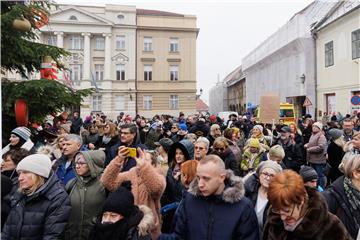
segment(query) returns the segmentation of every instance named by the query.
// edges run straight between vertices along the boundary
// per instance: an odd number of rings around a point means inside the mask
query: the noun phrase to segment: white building
[[[317,107],[318,109],[317,116],[320,117],[326,112],[331,115],[339,112],[343,115],[356,111],[360,113],[360,102],[355,100],[355,104],[351,102],[351,98],[356,95],[360,95],[360,0],[355,1],[341,1],[315,26],[313,32],[316,39],[317,61]]]
[[[297,13],[282,27],[242,59],[242,67],[243,71],[246,76],[246,102],[255,105],[260,104],[260,96],[268,92],[278,92],[282,102],[287,102],[294,103],[299,118],[303,114],[307,111],[303,106],[305,98],[308,97],[313,104],[307,109],[314,116],[316,103],[315,82],[315,43],[311,33],[311,26],[323,17],[335,3],[331,2],[324,2],[316,0],[304,9]]]
[[[106,5],[105,7],[91,6],[59,5],[58,9],[51,12],[49,24],[45,26],[41,29],[41,40],[45,43],[58,46],[67,50],[73,54],[64,60],[65,66],[70,69],[69,76],[73,83],[75,89],[80,89],[93,87],[97,86],[97,91],[92,96],[85,99],[81,107],[81,116],[87,115],[92,111],[101,111],[106,115],[113,119],[122,111],[135,116],[135,99],[132,97],[135,90],[136,42],[136,6]],[[64,77],[62,73],[58,74],[60,79]]]
[[[228,105],[227,88],[226,84],[223,82],[219,82],[209,90],[209,110],[210,114],[216,114],[219,112],[228,110]]]

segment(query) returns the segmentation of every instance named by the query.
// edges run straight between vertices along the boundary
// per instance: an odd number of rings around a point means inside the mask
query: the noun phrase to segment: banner
[[[277,94],[269,93],[268,94],[261,96],[260,103],[260,114],[259,119],[261,123],[267,123],[271,124],[274,123],[278,123],[279,119],[280,103],[280,98]]]

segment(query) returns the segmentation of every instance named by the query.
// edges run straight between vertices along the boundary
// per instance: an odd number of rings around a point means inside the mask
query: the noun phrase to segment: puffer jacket
[[[104,151],[98,150],[93,151],[88,151],[80,152],[84,157],[89,167],[90,175],[83,177],[76,175],[76,178],[70,181],[66,186],[66,188],[70,198],[72,209],[65,233],[65,239],[73,240],[80,239],[85,240],[89,238],[89,235],[93,226],[93,219],[100,213],[102,205],[106,198],[106,190],[100,182],[100,175],[102,171],[105,158],[105,154]]]
[[[269,213],[263,234],[263,239],[272,240],[288,240],[292,239],[311,240],[348,240],[352,239],[346,230],[342,222],[334,215],[328,212],[326,203],[319,193],[314,189],[307,188],[307,192],[309,197],[308,204],[308,208],[304,217],[295,230],[291,232],[284,229],[284,225],[279,214],[276,214],[271,211]]]
[[[196,178],[190,185],[189,190],[185,195],[175,215],[176,223],[174,234],[164,234],[160,236],[159,240],[170,239],[178,239],[197,240],[201,239],[224,240],[238,240],[242,239],[253,240],[259,240],[258,224],[255,212],[251,202],[244,195],[244,185],[242,179],[234,175],[232,171],[226,171],[225,188],[221,195],[215,195],[204,197],[199,190],[198,181]]]
[[[61,239],[63,235],[70,214],[71,208],[69,198],[63,186],[55,174],[51,172],[51,176],[47,180],[35,193],[30,196],[17,192],[11,197],[11,206],[12,208],[4,227],[2,235],[2,240],[31,240],[54,239]]]
[[[307,152],[306,156],[309,163],[318,164],[325,164],[327,160],[326,159],[327,145],[327,141],[323,133],[321,131],[319,132],[311,135],[306,151]]]

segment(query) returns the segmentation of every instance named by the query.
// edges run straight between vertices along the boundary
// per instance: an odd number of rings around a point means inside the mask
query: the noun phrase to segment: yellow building
[[[356,111],[360,112],[360,105],[351,103],[351,98],[356,95],[360,95],[360,1],[339,1],[329,13],[315,27],[313,33],[316,39],[317,71],[317,117],[321,117],[325,111],[330,114],[339,112],[343,115]]]
[[[151,117],[155,114],[168,114],[177,116],[180,111],[186,114],[196,113],[196,41],[199,30],[196,26],[196,17],[191,15],[185,15],[160,11],[151,10],[137,9],[137,44],[136,48],[137,54],[136,69],[137,73],[136,90],[137,88],[136,105],[137,107],[136,112],[142,116]]]

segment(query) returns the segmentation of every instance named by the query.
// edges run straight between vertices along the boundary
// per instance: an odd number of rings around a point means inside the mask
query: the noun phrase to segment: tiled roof
[[[207,112],[209,109],[208,105],[205,103],[199,98],[196,101],[196,110],[199,112],[203,112],[201,111]]]
[[[138,15],[145,15],[162,16],[167,16],[180,17],[184,17],[184,15],[182,14],[175,13],[163,11],[156,10],[140,9],[136,9],[137,16]]]

